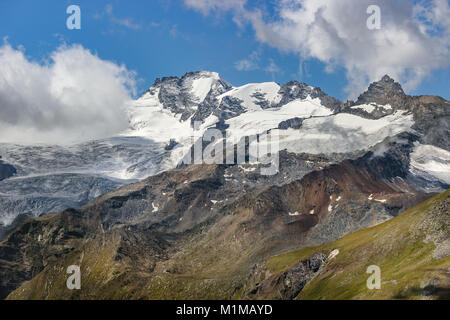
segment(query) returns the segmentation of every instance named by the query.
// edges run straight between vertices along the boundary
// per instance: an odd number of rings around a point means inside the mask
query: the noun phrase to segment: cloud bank
[[[379,80],[384,74],[388,74],[401,82],[407,91],[414,89],[434,70],[448,67],[450,59],[450,8],[448,0],[425,0],[421,1],[405,0],[279,0],[275,6],[275,14],[270,14],[255,8],[247,8],[251,4],[245,0],[233,0],[224,5],[221,0],[185,0],[186,5],[205,14],[227,10],[232,12],[238,25],[251,24],[259,41],[286,52],[291,52],[299,55],[300,60],[317,59],[325,63],[327,72],[332,72],[339,67],[344,67],[349,84],[346,91],[352,99],[355,95],[365,89],[369,82]],[[381,28],[377,30],[367,29],[367,20],[370,16],[366,10],[371,5],[378,5],[381,10]]]
[[[0,48],[0,142],[27,144],[40,143],[63,144],[107,137],[119,132],[128,127],[128,122],[125,107],[130,101],[135,86],[134,73],[129,71],[125,67],[101,59],[79,45],[62,46],[52,53],[47,63],[41,64],[29,60],[22,50],[18,50],[5,43]]]

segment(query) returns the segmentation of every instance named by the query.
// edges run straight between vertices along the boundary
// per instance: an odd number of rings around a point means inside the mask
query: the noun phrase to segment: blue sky
[[[62,44],[79,44],[97,54],[100,58],[113,61],[135,71],[138,79],[138,92],[142,92],[151,85],[156,77],[176,75],[180,76],[189,71],[202,70],[218,71],[224,79],[236,86],[251,82],[275,81],[281,84],[293,79],[303,81],[314,86],[319,86],[328,94],[344,100],[348,97],[344,88],[350,84],[344,66],[339,63],[334,64],[332,72],[326,71],[327,64],[314,56],[302,57],[301,53],[271,44],[269,40],[265,41],[255,35],[255,27],[248,23],[237,25],[235,11],[229,10],[217,11],[209,14],[188,6],[182,1],[122,1],[118,0],[64,1],[46,0],[34,1],[0,1],[0,37],[7,37],[8,43],[15,48],[25,47],[26,58],[44,63],[51,53]],[[431,73],[423,78],[419,85],[408,91],[413,94],[435,94],[450,99],[450,72],[448,67],[433,68]],[[66,8],[72,4],[80,5],[81,11],[81,30],[68,30],[66,26]],[[260,8],[270,20],[275,11],[272,1],[255,1],[250,9]],[[253,62],[253,66],[247,64],[247,70],[238,70],[237,63],[245,59]],[[298,72],[301,60],[302,72]]]

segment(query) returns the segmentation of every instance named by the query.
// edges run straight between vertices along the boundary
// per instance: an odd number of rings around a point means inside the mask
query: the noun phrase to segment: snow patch
[[[247,172],[252,172],[256,170],[256,167],[252,167],[246,168],[241,165],[239,165],[239,167],[242,171]]]
[[[359,109],[364,111],[368,113],[372,113],[376,108],[376,105],[372,104],[361,104],[363,105],[352,106],[351,109]]]
[[[353,106],[352,105],[351,109],[359,109],[364,111],[370,114],[371,113],[377,108],[387,110],[392,110],[392,106],[388,104],[386,105],[379,105],[375,103],[371,103],[369,104],[364,104]]]
[[[216,73],[217,77],[204,77],[197,79],[193,80],[192,85],[192,94],[196,97],[197,97],[199,103],[203,102],[206,97],[210,91],[214,82],[218,80],[219,79],[218,75]]]
[[[339,253],[340,251],[337,249],[335,249],[329,254],[328,259],[329,260],[335,258]]]

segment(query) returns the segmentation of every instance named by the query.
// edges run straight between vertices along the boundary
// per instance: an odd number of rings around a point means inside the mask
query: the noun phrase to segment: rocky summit
[[[374,83],[355,101],[344,103],[309,85],[294,81],[282,85],[272,82],[247,84],[236,88],[214,72],[202,71],[159,79],[128,107],[129,128],[113,137],[71,145],[26,145],[0,144],[0,293],[0,298],[7,299],[399,299],[440,299],[449,297],[449,235],[448,230],[450,171],[450,102],[436,96],[407,96],[397,82],[387,76]],[[233,156],[222,162],[185,162],[198,147],[203,156],[225,142],[231,141],[231,151],[243,150],[243,157]],[[252,150],[260,148],[265,132],[277,136],[277,143],[270,146],[271,164],[277,167],[273,174],[263,174],[266,163],[260,159],[252,159]],[[369,290],[366,285],[367,266],[378,265],[382,272],[382,290]],[[68,266],[79,266],[82,286],[77,291],[67,287]],[[218,133],[225,139],[204,139]]]

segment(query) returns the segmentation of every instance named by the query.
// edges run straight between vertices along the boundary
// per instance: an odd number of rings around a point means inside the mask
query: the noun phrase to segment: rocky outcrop
[[[12,177],[17,172],[16,168],[11,165],[8,164],[3,162],[4,161],[0,160],[0,181]]]
[[[285,121],[280,122],[278,126],[278,129],[285,130],[289,129],[287,128],[300,129],[302,125],[304,119],[296,117]]]
[[[434,145],[446,150],[450,151],[450,139],[447,138],[450,136],[450,102],[440,97],[434,96],[419,96],[409,98],[409,108],[414,116],[415,123],[413,127],[416,130],[421,134],[421,142],[424,144],[429,144]]]
[[[231,89],[233,87],[218,76],[216,73],[203,71],[191,72],[187,73],[180,78],[176,77],[171,77],[157,78],[152,86],[149,90],[159,90],[158,98],[165,108],[176,114],[181,114],[181,120],[186,120],[194,114],[197,113],[197,117],[200,121],[201,114],[197,112],[198,108],[202,109],[202,114],[210,115],[215,108],[217,107],[215,102],[217,96]],[[194,81],[207,78],[212,80],[211,88],[204,100],[200,101],[191,92]]]
[[[268,279],[256,284],[255,288],[249,289],[248,298],[255,299],[272,299],[291,300],[295,298],[312,278],[319,272],[320,268],[327,259],[327,255],[321,252],[317,252],[307,259],[301,261],[283,273],[272,276]]]
[[[339,112],[342,104],[342,102],[334,98],[329,96],[325,93],[319,88],[310,86],[305,83],[301,83],[297,81],[291,81],[281,86],[279,93],[282,97],[279,106],[285,105],[286,104],[297,99],[305,99],[309,97],[313,99],[320,98],[321,103],[335,112]]]
[[[401,86],[401,85],[387,75],[385,75],[380,81],[374,82],[370,84],[368,90],[359,96],[355,104],[356,105],[360,105],[364,104],[375,103],[379,105],[390,105],[396,108],[404,109],[407,107],[407,103],[408,99]]]

